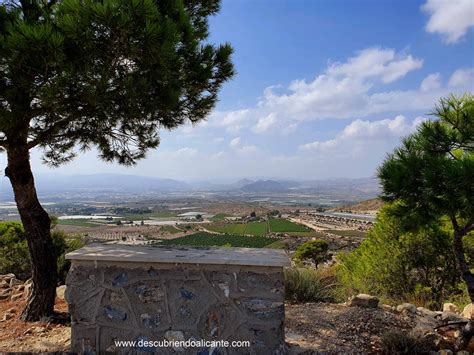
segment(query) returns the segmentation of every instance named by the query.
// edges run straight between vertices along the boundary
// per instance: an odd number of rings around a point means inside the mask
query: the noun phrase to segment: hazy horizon
[[[456,11],[451,11],[451,2],[428,0],[397,2],[378,2],[372,1],[350,2],[337,0],[329,2],[277,1],[268,6],[268,2],[223,1],[221,12],[210,21],[211,41],[217,43],[230,42],[235,49],[234,62],[238,75],[230,82],[225,84],[219,96],[220,101],[207,120],[195,126],[186,125],[172,132],[161,132],[161,145],[133,168],[98,161],[94,150],[81,155],[72,162],[54,170],[42,164],[38,150],[32,152],[33,173],[72,174],[115,173],[158,177],[189,181],[216,179],[235,180],[241,177],[269,176],[274,178],[312,180],[318,179],[366,177],[373,176],[386,155],[399,144],[400,138],[413,132],[429,113],[440,98],[451,93],[474,92],[473,42],[472,20],[468,1],[453,5]],[[6,166],[6,154],[0,154],[0,165]]]

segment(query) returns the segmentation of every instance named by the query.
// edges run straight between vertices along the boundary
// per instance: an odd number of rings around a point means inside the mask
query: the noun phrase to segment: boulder
[[[448,311],[443,311],[442,315],[441,316],[441,320],[445,322],[457,322],[465,320],[463,317],[456,313]]]
[[[455,304],[451,303],[444,303],[443,306],[443,312],[447,311],[448,312],[459,313],[459,309],[458,308]]]
[[[417,312],[417,307],[414,305],[410,303],[405,303],[398,305],[396,309],[398,310],[397,311],[401,313],[405,313],[416,314]]]
[[[425,317],[436,318],[438,315],[438,313],[434,311],[432,311],[426,308],[422,307],[418,307],[417,310],[419,314]]]
[[[354,296],[349,299],[348,305],[351,306],[355,306],[369,308],[377,308],[378,306],[379,300],[377,297],[366,294],[359,294],[356,296]]]
[[[65,300],[66,285],[62,285],[56,288],[56,297],[57,297],[62,300]]]
[[[469,319],[474,319],[474,304],[472,303],[467,305],[466,305],[461,313],[464,318]]]
[[[393,312],[395,309],[395,307],[385,304],[382,304],[381,307],[384,311],[389,312]]]

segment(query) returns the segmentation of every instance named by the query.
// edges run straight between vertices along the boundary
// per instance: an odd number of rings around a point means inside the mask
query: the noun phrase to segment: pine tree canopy
[[[43,148],[44,160],[51,165],[58,165],[73,158],[77,150],[87,150],[96,146],[102,159],[128,165],[143,157],[148,149],[158,147],[160,129],[172,129],[186,122],[194,123],[204,119],[216,103],[218,91],[223,83],[233,76],[233,66],[230,60],[232,49],[229,44],[216,46],[208,42],[208,17],[219,11],[219,1],[215,0],[22,0],[3,2],[0,6],[0,145],[7,150],[22,145]]]
[[[398,200],[401,211],[400,215],[412,217],[412,225],[417,226],[420,218],[426,220],[448,217],[466,233],[473,229],[474,221],[474,97],[471,93],[460,97],[452,96],[442,99],[433,114],[437,119],[424,122],[414,134],[404,139],[401,147],[388,157],[379,170],[379,176],[381,180],[383,189],[383,197],[387,200]]]

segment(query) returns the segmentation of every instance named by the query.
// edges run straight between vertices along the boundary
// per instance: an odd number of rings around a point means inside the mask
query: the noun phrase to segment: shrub
[[[285,269],[285,298],[291,302],[327,302],[334,301],[334,292],[336,284],[335,274],[331,268],[318,269],[312,268],[301,268],[294,267]]]
[[[27,279],[30,275],[30,261],[25,233],[21,223],[15,222],[0,222],[0,274],[13,273],[20,279]]]
[[[81,237],[68,237],[67,234],[61,231],[53,231],[52,236],[58,258],[57,262],[58,268],[58,284],[64,284],[68,272],[71,265],[71,262],[65,258],[66,254],[82,247],[86,244]]]
[[[294,260],[298,261],[311,260],[316,266],[321,263],[329,259],[330,257],[327,252],[328,250],[328,243],[322,240],[313,240],[304,243],[298,247],[294,255]]]
[[[441,229],[440,225],[428,225],[420,227],[419,232],[404,232],[400,220],[387,212],[392,206],[387,206],[380,211],[374,226],[367,234],[367,239],[353,252],[339,255],[338,278],[350,294],[362,292],[373,294],[395,300],[419,299],[421,304],[431,307],[440,307],[441,303],[452,293],[457,291],[459,281],[452,254],[452,239],[448,233]]]
[[[17,222],[0,222],[0,274],[13,273],[20,279],[25,280],[31,277],[31,263],[25,233],[21,223]],[[65,254],[69,252],[84,246],[84,242],[79,238],[69,238],[63,231],[53,231],[51,234],[53,240],[53,244],[56,255],[58,255],[58,279],[59,283],[64,283],[66,275],[70,266],[70,262],[65,259]]]
[[[419,337],[412,336],[400,331],[390,331],[382,335],[381,339],[382,351],[384,354],[388,354],[392,355],[399,354],[415,355],[420,354],[429,354],[434,348],[434,344],[430,339]]]

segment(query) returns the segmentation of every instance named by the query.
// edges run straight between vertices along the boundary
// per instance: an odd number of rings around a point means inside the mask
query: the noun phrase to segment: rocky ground
[[[454,343],[459,333],[458,326],[441,327],[438,331],[433,328],[453,322],[462,321],[474,314],[474,307],[468,306],[461,313],[453,304],[445,304],[443,311],[435,312],[409,304],[405,304],[394,307],[379,304],[374,296],[360,295],[343,304],[318,303],[286,304],[286,339],[290,354],[334,354],[338,353],[379,354],[381,350],[381,338],[384,333],[395,330],[423,337],[432,337],[440,349],[449,349],[442,354],[455,353]],[[29,286],[11,275],[0,275],[0,352],[68,352],[70,344],[70,326],[67,311],[67,304],[64,300],[64,287],[58,288],[55,308],[57,316],[28,324],[20,320],[20,313],[24,307],[29,290]],[[469,349],[474,352],[474,340]]]
[[[408,331],[414,327],[414,322],[409,316],[388,312],[381,308],[370,308],[352,307],[342,304],[314,303],[306,303],[308,304],[286,305],[286,340],[295,353],[310,354],[316,351],[330,353],[376,353],[380,351],[380,336],[389,330],[399,330]]]

